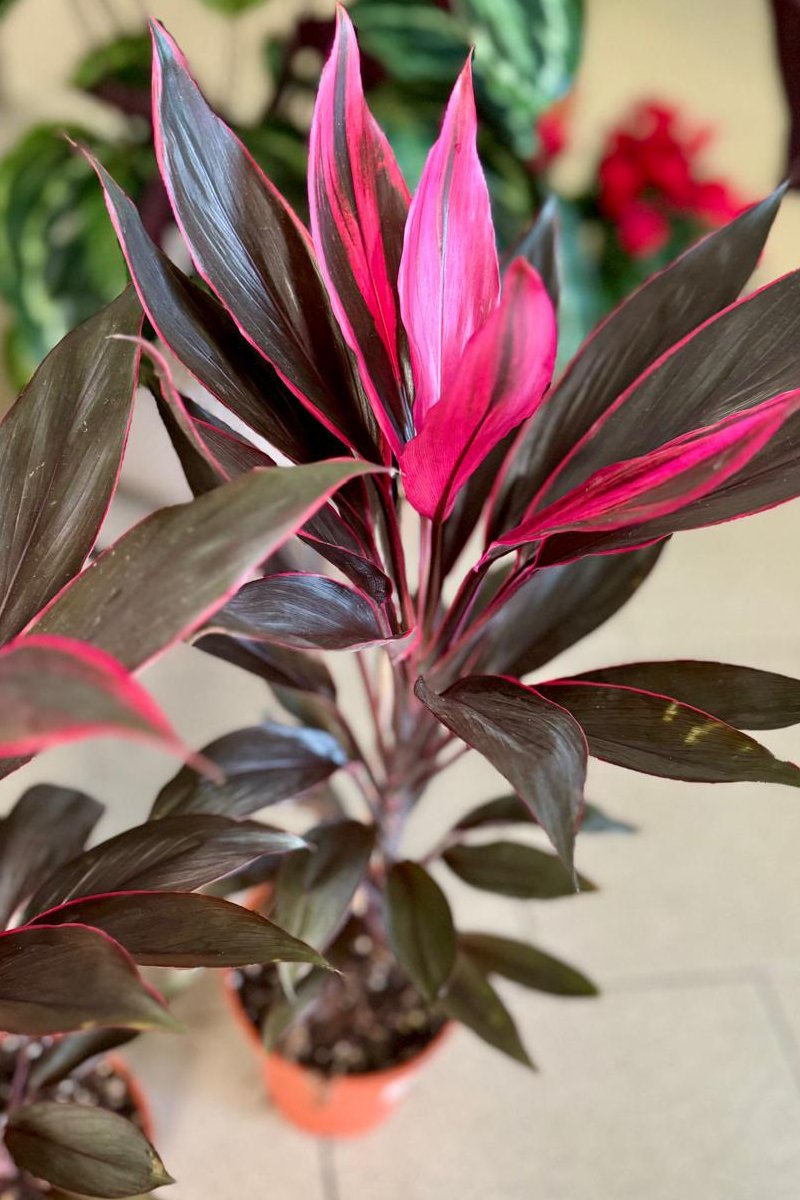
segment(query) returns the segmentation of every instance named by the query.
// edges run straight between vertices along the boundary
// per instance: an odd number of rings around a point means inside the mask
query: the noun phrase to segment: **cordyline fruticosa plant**
[[[581,991],[590,985],[530,947],[493,936],[456,933],[447,901],[426,866],[440,857],[464,881],[505,895],[546,898],[566,894],[574,885],[573,844],[586,812],[582,795],[588,755],[652,774],[688,780],[800,783],[800,772],[739,730],[785,726],[800,718],[800,683],[753,669],[702,662],[636,663],[548,681],[542,666],[617,611],[647,576],[670,534],[764,509],[800,494],[800,273],[792,273],[738,303],[780,204],[780,190],[702,242],[648,282],[595,331],[555,384],[556,232],[548,210],[502,272],[497,259],[486,188],[478,160],[469,61],[458,81],[414,198],[410,198],[388,144],[363,103],[354,30],[340,10],[335,44],[321,81],[310,142],[310,234],[204,100],[170,37],[154,24],[154,124],[160,172],[200,281],[181,273],[148,238],[133,204],[98,164],[108,206],[150,327],[178,363],[236,418],[234,427],[178,393],[169,360],[151,346],[145,356],[162,414],[196,499],[146,518],[77,576],[113,487],[124,435],[109,444],[109,424],[72,426],[75,448],[48,429],[46,442],[91,510],[91,521],[38,501],[45,532],[53,519],[75,542],[59,584],[5,626],[16,654],[41,635],[88,642],[133,671],[181,637],[262,677],[298,721],[233,732],[202,752],[226,777],[221,784],[185,766],[155,801],[153,820],[206,813],[240,819],[346,771],[362,790],[364,821],[343,812],[331,791],[326,820],[306,835],[317,851],[291,854],[275,879],[275,907],[286,930],[322,949],[336,936],[357,896],[423,996],[520,1059],[526,1054],[487,976],[498,972],[550,990]],[[402,858],[404,823],[432,779],[464,745],[482,753],[510,783],[514,793],[477,809],[421,865]],[[319,651],[353,650],[373,721],[369,741],[354,734]],[[542,826],[557,856],[509,840],[475,846],[473,829],[529,821]],[[122,335],[97,362],[140,349],[130,297],[122,297],[93,327]],[[421,561],[413,572],[401,535],[401,515],[417,520]],[[26,563],[41,534],[24,540],[14,596],[32,584]]]

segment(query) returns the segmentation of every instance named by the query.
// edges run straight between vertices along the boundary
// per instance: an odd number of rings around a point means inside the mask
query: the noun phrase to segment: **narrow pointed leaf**
[[[35,625],[36,631],[82,638],[110,652],[131,669],[137,669],[172,644],[191,633],[245,581],[252,569],[282,545],[344,481],[374,469],[365,464],[335,461],[308,466],[252,472],[190,502],[155,512],[127,533],[61,592]],[[130,594],[135,587],[137,604],[130,604]]]
[[[581,811],[586,768],[586,744],[580,728],[567,712],[523,685],[501,676],[471,676],[458,681],[442,695],[437,695],[419,678],[415,688],[416,695],[445,726],[484,755],[507,780],[532,811],[566,864],[572,866],[575,829]]]
[[[309,159],[309,195],[312,236],[337,319],[357,359],[380,426],[396,453],[413,432],[407,384],[407,347],[398,309],[397,284],[409,195],[389,143],[369,112],[363,96],[357,43],[351,21],[341,6],[337,11],[336,33],[331,54],[320,79],[310,136]]]
[[[542,693],[571,712],[584,731],[591,755],[620,766],[654,775],[697,782],[759,781],[800,786],[800,769],[795,764],[782,761],[752,738],[708,713],[680,702],[672,697],[609,684],[567,680],[541,686]]]
[[[60,924],[56,926],[27,926],[0,935],[0,1029],[7,1032],[41,1035],[107,1026],[136,1029],[159,1028],[175,1029],[177,1025],[159,996],[140,978],[130,957],[115,941],[100,931],[80,925]]]
[[[576,680],[631,688],[671,696],[688,705],[712,713],[727,723],[749,730],[765,730],[781,728],[800,723],[800,681],[787,676],[753,668],[722,663],[690,660],[631,663],[596,670],[576,676]]]
[[[191,891],[221,878],[263,855],[277,855],[304,847],[302,838],[250,822],[238,822],[215,815],[169,816],[160,821],[151,821],[124,832],[67,861],[50,875],[31,898],[26,910],[28,917],[77,898],[113,891]]]
[[[409,861],[394,863],[388,873],[385,895],[385,917],[388,940],[398,960],[427,1001],[433,1002],[449,979],[455,964],[457,945],[452,914],[446,896],[431,875],[419,864]]]
[[[250,910],[217,897],[191,892],[145,891],[122,891],[113,893],[80,898],[40,914],[26,929],[72,923],[90,926],[103,932],[120,944],[137,963],[155,966],[188,967],[202,966],[217,967],[272,963],[278,961],[307,962],[325,966],[325,961],[313,949],[272,922]]]
[[[558,203],[555,196],[551,194],[542,206],[531,228],[514,248],[513,257],[521,257],[535,269],[542,279],[554,309],[558,311],[560,292],[560,275],[558,259]]]
[[[507,841],[500,841],[479,845],[454,845],[443,853],[443,859],[451,870],[472,887],[519,899],[551,900],[575,894],[575,883],[560,860],[553,855],[524,844]],[[583,876],[577,876],[580,891],[595,891],[595,885]]]
[[[159,166],[177,221],[198,270],[230,312],[243,335],[273,366],[292,391],[329,429],[366,457],[375,457],[379,434],[368,402],[360,396],[351,363],[339,333],[306,232],[281,195],[265,177],[234,133],[212,112],[189,73],[183,56],[160,25],[151,23],[154,43],[153,114],[156,150]]]
[[[464,831],[498,825],[537,823],[530,810],[514,793],[485,802],[471,810],[454,825],[454,831]],[[633,832],[635,827],[626,822],[611,817],[596,805],[589,803],[584,803],[580,827],[580,832]]]
[[[457,371],[442,396],[423,418],[416,417],[418,433],[401,454],[404,488],[411,504],[423,515],[445,517],[451,513],[457,493],[495,446],[534,412],[550,382],[555,358],[556,330],[553,308],[538,274],[523,260],[517,258],[506,273],[501,301],[466,345]]]
[[[352,899],[366,872],[374,842],[374,829],[357,821],[345,820],[320,825],[305,836],[310,849],[295,853],[285,859],[276,878],[274,916],[280,925],[319,950],[323,950],[340,929],[348,913]]]
[[[0,928],[5,928],[14,912],[40,881],[83,850],[86,840],[103,812],[103,806],[84,793],[68,788],[47,784],[40,784],[28,789],[0,825]]]
[[[326,730],[285,726],[273,722],[236,731],[212,742],[202,750],[203,756],[220,768],[224,776],[223,783],[214,782],[190,768],[183,769],[162,788],[153,806],[151,817],[156,818],[194,813],[215,813],[234,818],[247,816],[267,806],[292,797],[321,782],[346,763],[347,756],[340,743]]]
[[[351,587],[325,576],[300,573],[286,573],[266,577],[245,585],[212,619],[210,627],[242,637],[276,643],[298,649],[338,650],[359,648],[389,639],[377,609],[368,598]]]
[[[3,537],[0,546],[0,643],[8,641],[79,571],[94,544],[116,486],[130,420],[138,353],[133,345],[108,340],[114,333],[137,334],[141,321],[141,308],[130,290],[66,337],[47,357],[0,426],[0,477],[3,481],[0,514]]]
[[[493,1047],[526,1066],[533,1068],[533,1064],[522,1042],[516,1026],[506,1006],[480,969],[466,955],[460,954],[446,995],[438,1004],[446,1015],[464,1025]]]
[[[209,634],[201,637],[193,643],[196,648],[259,676],[271,685],[312,692],[331,699],[336,695],[333,679],[323,661],[309,654],[274,645],[218,634]]]
[[[4,1138],[8,1150],[19,1168],[60,1188],[105,1200],[137,1196],[173,1182],[155,1150],[139,1129],[120,1115],[99,1107],[53,1101],[41,1101],[15,1110],[10,1115]]]
[[[514,939],[482,933],[464,933],[459,936],[459,948],[482,972],[499,975],[531,989],[561,996],[588,997],[598,995],[598,989],[587,977],[567,964],[532,946]]]
[[[414,414],[416,428],[420,429],[428,412],[454,381],[465,346],[498,302],[499,274],[488,191],[476,150],[476,117],[469,60],[454,87],[445,115],[441,135],[430,152],[409,211],[399,275],[399,290],[402,318],[408,337],[416,387]]]
[[[29,1094],[37,1092],[46,1085],[52,1085],[66,1078],[89,1061],[134,1040],[138,1035],[137,1031],[125,1029],[99,1028],[67,1034],[54,1040],[37,1058],[32,1065],[28,1078]]]
[[[191,756],[151,697],[114,658],[99,649],[59,636],[33,636],[18,639],[0,650],[0,757],[11,757],[32,754],[58,744],[97,736],[116,736],[151,742],[183,758]]]
[[[509,457],[504,481],[492,516],[491,537],[515,525],[532,499],[569,452],[611,405],[656,359],[702,323],[736,300],[757,264],[785,191],[783,185],[766,199],[720,229],[708,235],[625,300],[596,330],[577,354],[545,405],[538,413]]]

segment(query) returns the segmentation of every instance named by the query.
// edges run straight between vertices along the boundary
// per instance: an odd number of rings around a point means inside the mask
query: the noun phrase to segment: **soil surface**
[[[327,1077],[373,1072],[399,1065],[417,1056],[440,1033],[446,1018],[431,1010],[387,947],[374,939],[361,921],[351,920],[326,955],[342,974],[325,973],[318,994],[277,1041],[276,1049],[285,1057],[313,1069]],[[249,967],[234,973],[241,1001],[251,1022],[260,1033],[273,1007],[285,998],[275,966]]]
[[[35,1100],[59,1101],[101,1107],[118,1114],[141,1128],[141,1117],[134,1103],[127,1081],[113,1070],[106,1061],[101,1060],[75,1072],[64,1080],[36,1091]],[[0,1042],[0,1112],[6,1111],[12,1088],[12,1083],[20,1055],[25,1054],[31,1060],[37,1059],[53,1039],[5,1035]],[[8,1179],[6,1172],[11,1162],[0,1164],[0,1200],[38,1200],[51,1195],[50,1189],[25,1176]]]

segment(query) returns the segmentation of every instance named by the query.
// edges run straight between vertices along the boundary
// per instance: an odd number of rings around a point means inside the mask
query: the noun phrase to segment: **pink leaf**
[[[441,399],[430,409],[417,436],[409,443],[401,457],[405,490],[411,505],[428,517],[450,515],[458,491],[499,440],[533,414],[550,383],[556,350],[556,324],[552,305],[538,273],[522,259],[515,259],[505,275],[502,301],[469,341],[457,373]]]
[[[310,134],[309,191],[312,237],[336,317],[356,357],[378,420],[395,453],[411,434],[410,404],[403,371],[408,348],[399,318],[396,286],[410,196],[388,141],[372,117],[363,97],[358,49],[354,29],[343,7],[338,8],[335,41],[320,81]]]
[[[416,427],[420,428],[429,410],[446,391],[457,370],[465,346],[498,302],[499,273],[488,191],[476,150],[476,117],[471,76],[471,64],[468,60],[452,92],[439,138],[429,154],[409,211],[399,277],[401,314],[408,335],[416,392],[414,411]]]
[[[600,531],[619,529],[671,513],[713,491],[743,467],[772,437],[787,418],[800,409],[800,391],[792,391],[771,399],[744,413],[734,415],[705,428],[682,435],[648,454],[601,468],[587,480],[541,511],[529,511],[518,526],[498,540],[497,545],[513,546],[569,530]]]

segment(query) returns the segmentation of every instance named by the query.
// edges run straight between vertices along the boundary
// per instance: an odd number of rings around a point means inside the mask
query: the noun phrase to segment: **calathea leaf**
[[[17,1109],[10,1114],[4,1138],[8,1150],[19,1168],[60,1188],[105,1200],[135,1196],[174,1182],[151,1144],[133,1124],[119,1115],[99,1107],[50,1101],[41,1101]]]
[[[595,331],[572,361],[562,379],[508,457],[504,481],[491,516],[490,539],[515,525],[543,484],[597,420],[630,385],[666,351],[717,312],[734,302],[755,268],[786,188],[781,187],[759,204],[699,242],[623,302]]]
[[[259,676],[268,683],[282,687],[312,692],[331,699],[335,697],[335,685],[324,662],[319,658],[284,647],[220,634],[209,634],[201,637],[193,643],[196,648]]]
[[[81,791],[49,784],[39,784],[27,790],[0,824],[0,927],[5,928],[16,909],[38,883],[82,850],[89,835],[103,812],[103,806]]]
[[[496,825],[537,823],[529,808],[513,793],[486,802],[469,811],[454,827],[454,831],[464,831]],[[634,827],[626,822],[610,817],[596,805],[589,803],[584,803],[580,826],[580,832],[634,832]]]
[[[115,333],[136,334],[141,323],[141,309],[130,290],[66,337],[47,357],[0,426],[0,476],[3,480],[0,510],[3,538],[0,547],[0,643],[10,640],[79,571],[92,548],[114,492],[127,435],[136,376],[137,349],[128,343],[107,340]]]
[[[187,70],[185,60],[160,24],[151,24],[154,43],[154,122],[156,151],[160,169],[177,220],[201,276],[206,279],[250,342],[268,359],[299,399],[332,431],[368,459],[378,457],[379,436],[369,402],[360,394],[354,370],[337,327],[305,230],[282,197],[261,172],[234,133],[212,112]]]
[[[692,660],[675,660],[633,663],[595,670],[576,676],[574,680],[630,688],[674,697],[684,703],[713,714],[727,723],[750,730],[764,730],[788,727],[800,722],[800,680],[763,670],[723,663]]]
[[[779,760],[755,740],[712,715],[670,697],[623,686],[585,681],[565,680],[541,686],[542,693],[571,712],[584,731],[591,755],[621,766],[653,775],[698,782],[760,781],[800,786],[800,769],[795,764]]]
[[[103,651],[65,637],[48,635],[19,638],[0,650],[0,757],[9,757],[33,754],[50,746],[90,737],[113,735],[151,742],[183,758],[192,757],[152,698],[113,657]]]
[[[65,863],[47,877],[31,898],[26,910],[28,917],[73,899],[113,891],[165,890],[190,891],[215,881],[263,855],[279,855],[306,845],[301,838],[251,822],[236,822],[220,816],[205,814],[167,817],[138,826],[112,838],[75,857],[64,855]]]
[[[366,596],[351,587],[325,576],[302,573],[284,573],[265,577],[247,584],[212,618],[209,627],[250,639],[260,639],[298,649],[340,650],[361,648],[390,638],[378,610]]]
[[[533,1068],[533,1064],[522,1042],[514,1021],[503,1002],[484,974],[465,954],[460,953],[446,993],[438,1005],[446,1015],[469,1028],[485,1042],[526,1066]]]
[[[469,676],[457,682],[442,695],[436,695],[420,677],[415,687],[415,694],[445,726],[481,753],[504,775],[531,810],[567,866],[572,868],[575,828],[581,811],[586,768],[586,744],[579,726],[564,709],[541,696],[534,690],[502,676]]]
[[[134,670],[194,629],[245,581],[252,569],[282,545],[344,481],[375,469],[364,463],[334,461],[307,466],[252,472],[186,504],[157,511],[127,533],[61,592],[35,625],[36,632],[80,637],[110,652]],[[130,604],[130,588],[136,588],[137,604]]]
[[[497,974],[531,989],[563,996],[596,996],[599,990],[586,976],[568,965],[533,946],[509,938],[483,933],[464,933],[459,936],[459,948],[480,970],[489,974]]]
[[[374,829],[357,821],[346,820],[329,822],[319,826],[305,836],[310,848],[288,856],[282,864],[276,880],[274,915],[280,925],[319,950],[324,949],[340,928],[347,915],[353,897],[367,869],[374,842]]]
[[[213,783],[190,768],[182,770],[162,788],[153,806],[151,817],[156,818],[189,813],[217,813],[231,817],[244,817],[267,806],[292,797],[327,778],[347,762],[347,755],[338,741],[326,730],[288,726],[269,722],[237,731],[211,742],[202,753],[224,773],[224,782]]]
[[[579,874],[575,882],[555,856],[530,846],[508,841],[499,841],[480,845],[455,845],[444,851],[442,857],[449,868],[465,882],[476,888],[519,899],[551,900],[574,894],[576,884],[581,891],[595,891],[595,884]]]
[[[0,934],[0,1028],[7,1032],[41,1035],[106,1026],[115,1026],[136,1029],[178,1027],[162,1000],[139,976],[131,959],[118,943],[98,930],[75,924],[62,924],[55,926],[28,926]]]
[[[207,966],[211,967],[234,966],[281,961],[306,962],[324,966],[326,962],[315,950],[259,914],[217,897],[190,892],[146,891],[122,891],[76,899],[42,913],[24,929],[78,924],[102,931],[121,945],[136,962],[146,965],[180,967]]]
[[[447,982],[455,964],[457,945],[452,914],[446,896],[430,874],[419,863],[405,861],[392,864],[387,877],[385,895],[385,917],[388,940],[397,958],[421,993],[429,1002],[433,1002]]]

